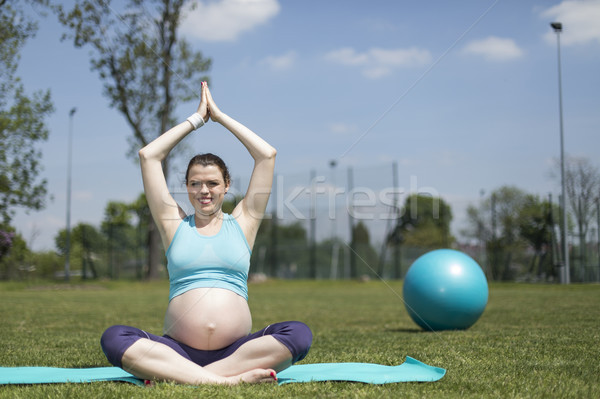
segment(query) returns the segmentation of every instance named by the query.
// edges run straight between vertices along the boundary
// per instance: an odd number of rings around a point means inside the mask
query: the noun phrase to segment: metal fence
[[[433,249],[391,244],[386,240],[396,225],[398,215],[408,195],[417,193],[442,198],[451,206],[455,224],[465,220],[463,214],[469,203],[465,200],[447,199],[433,187],[421,187],[416,176],[399,175],[397,164],[392,162],[363,168],[342,168],[332,161],[329,167],[276,176],[267,211],[251,257],[251,273],[286,278],[345,279],[390,279],[403,278],[413,261],[421,255]],[[130,225],[128,234],[133,235],[125,246],[123,240],[107,239],[101,248],[92,253],[73,253],[71,260],[73,277],[143,278],[147,252],[145,230]],[[571,249],[571,282],[600,282],[599,246],[595,227],[590,233],[585,248],[585,257],[580,259],[581,249]],[[531,249],[523,245],[516,253],[510,254],[511,279],[523,281],[557,281],[558,270],[551,268],[543,271],[531,272]],[[453,230],[457,240],[451,245],[475,258],[490,279],[494,258],[485,242],[459,236],[456,225]],[[52,272],[58,278],[62,278],[64,258],[45,258],[46,265],[25,264],[12,274],[17,277]],[[233,185],[227,198],[231,199],[244,193],[249,178],[234,176]],[[170,189],[181,204],[188,203],[184,185],[178,184]],[[361,224],[363,234],[361,242],[353,242],[352,231]],[[162,267],[161,275],[167,278],[166,267]],[[193,211],[189,204],[183,208],[189,212]],[[572,237],[571,242],[574,247],[577,240]],[[119,237],[118,231],[111,236]]]

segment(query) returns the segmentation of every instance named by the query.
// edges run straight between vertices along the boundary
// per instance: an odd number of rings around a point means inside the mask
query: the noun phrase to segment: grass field
[[[304,321],[313,329],[314,339],[311,351],[303,363],[336,362],[366,362],[394,365],[402,363],[407,355],[431,365],[447,369],[447,375],[438,382],[377,385],[335,382],[277,385],[251,385],[232,387],[203,386],[195,387],[161,383],[149,388],[111,382],[25,386],[0,386],[0,397],[28,398],[35,397],[78,397],[85,398],[146,397],[159,398],[214,397],[235,397],[312,398],[316,397],[377,398],[469,397],[502,398],[521,397],[600,398],[600,285],[553,285],[491,284],[488,306],[480,320],[467,331],[423,332],[408,317],[401,298],[402,282],[270,281],[262,284],[250,286],[250,303],[256,329],[275,321],[296,319]],[[108,282],[74,283],[67,285],[51,283],[0,283],[0,366],[96,367],[109,366],[99,346],[99,336],[107,326],[119,323],[137,326],[160,334],[168,293],[167,281],[148,283]]]

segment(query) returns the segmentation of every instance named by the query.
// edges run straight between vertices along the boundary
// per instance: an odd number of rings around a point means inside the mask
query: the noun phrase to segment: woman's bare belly
[[[196,288],[188,291],[172,299],[169,304],[166,312],[164,328],[165,333],[180,342],[200,350],[214,350],[223,348],[250,333],[252,325],[251,314],[246,300],[231,291],[218,288]]]

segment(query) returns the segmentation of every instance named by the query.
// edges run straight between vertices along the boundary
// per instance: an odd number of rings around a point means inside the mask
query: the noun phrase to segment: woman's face
[[[226,193],[229,188],[225,183],[222,172],[218,166],[214,165],[203,166],[201,165],[195,165],[190,168],[188,178],[187,188],[189,200],[197,213],[207,216],[212,215],[220,211]]]

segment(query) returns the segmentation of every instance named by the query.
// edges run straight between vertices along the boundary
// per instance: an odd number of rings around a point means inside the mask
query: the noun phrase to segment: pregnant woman
[[[207,84],[202,82],[201,99],[197,112],[150,143],[139,152],[145,193],[153,217],[159,230],[166,253],[170,283],[169,303],[164,322],[164,335],[157,336],[134,327],[118,325],[107,328],[101,339],[102,349],[111,363],[142,379],[171,381],[187,384],[226,384],[275,382],[277,372],[304,358],[308,352],[312,341],[312,333],[304,323],[293,321],[272,324],[251,334],[252,320],[247,301],[247,281],[251,251],[266,207],[272,184],[276,150],[252,131],[224,113],[216,106]],[[245,147],[255,162],[246,196],[237,205],[230,215],[221,211],[224,197],[230,186],[230,177],[225,163],[215,154],[200,154],[191,159],[186,172],[186,188],[195,213],[187,216],[170,194],[162,168],[162,162],[173,148],[186,136],[210,120],[219,123],[232,133]]]

